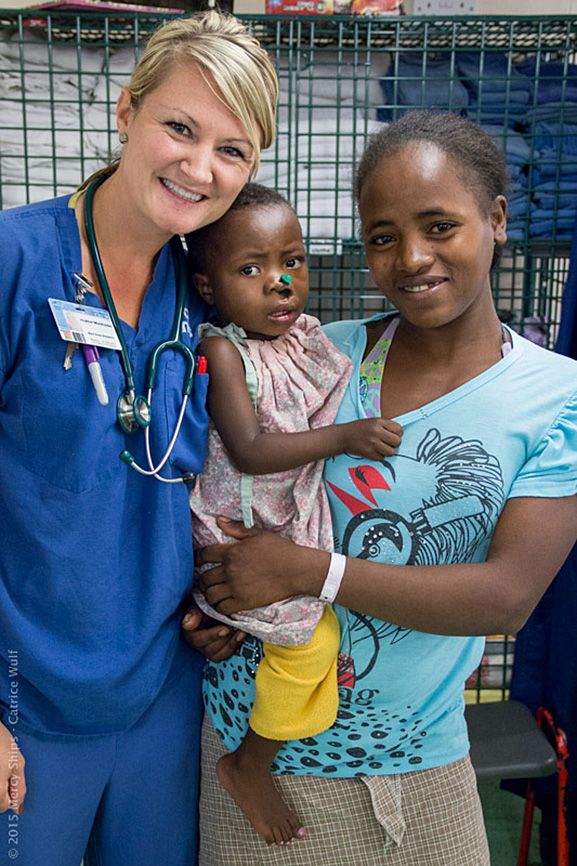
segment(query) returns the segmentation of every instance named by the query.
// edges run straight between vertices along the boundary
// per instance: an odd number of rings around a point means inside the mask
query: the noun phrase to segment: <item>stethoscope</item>
[[[93,218],[93,201],[96,190],[106,180],[106,176],[93,180],[86,190],[84,208],[84,222],[89,250],[104,300],[120,343],[120,356],[125,379],[125,386],[117,401],[116,414],[119,425],[125,433],[132,434],[140,429],[144,429],[146,455],[149,468],[145,469],[138,465],[130,451],[122,450],[120,459],[142,475],[153,476],[160,481],[168,483],[189,482],[189,475],[167,479],[159,474],[171,455],[180,432],[187,405],[193,389],[196,358],[190,347],[179,338],[188,292],[188,284],[184,263],[184,253],[180,239],[177,235],[170,241],[176,274],[176,280],[178,288],[174,320],[169,339],[161,342],[154,348],[148,360],[146,387],[146,397],[136,393],[134,374],[121,324],[104,270],[96,237]],[[182,393],[183,399],[173,435],[161,460],[155,466],[152,457],[150,440],[151,405],[159,358],[167,350],[179,352],[184,356],[186,368]]]

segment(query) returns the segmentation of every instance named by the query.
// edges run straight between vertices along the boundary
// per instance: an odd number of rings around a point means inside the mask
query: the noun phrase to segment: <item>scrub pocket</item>
[[[206,458],[209,418],[206,403],[209,378],[208,373],[194,372],[193,389],[187,405],[181,429],[169,461],[176,474],[187,474],[196,475],[202,472]],[[167,445],[174,432],[183,398],[182,392],[185,374],[185,366],[182,358],[175,356],[166,363],[165,386],[164,438]]]
[[[66,344],[60,339],[47,304],[46,308],[36,312],[34,319],[34,351],[27,351],[3,389],[6,435],[9,439],[16,436],[18,426],[21,431],[21,442],[25,444],[26,468],[55,487],[74,493],[85,493],[95,488],[119,471],[119,455],[124,446],[124,437],[116,422],[116,399],[123,385],[122,371],[115,351],[100,350],[100,362],[109,397],[109,405],[103,406],[99,403],[81,351],[74,352],[70,369],[63,369]]]

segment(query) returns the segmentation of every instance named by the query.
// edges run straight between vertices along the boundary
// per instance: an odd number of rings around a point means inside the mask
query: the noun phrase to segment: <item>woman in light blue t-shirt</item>
[[[523,624],[572,547],[577,534],[577,363],[535,346],[500,323],[494,306],[489,275],[497,252],[506,241],[506,173],[503,155],[477,125],[454,115],[413,112],[376,134],[369,142],[357,171],[356,190],[368,265],[377,287],[398,312],[327,326],[327,333],[353,361],[353,374],[336,422],[346,422],[374,414],[395,419],[403,428],[402,442],[394,456],[377,463],[344,454],[327,462],[325,476],[334,519],[335,555],[300,547],[270,533],[222,523],[239,543],[205,549],[202,560],[223,563],[202,577],[208,600],[226,614],[304,592],[335,602],[341,629],[339,664],[340,708],[334,727],[317,737],[287,743],[276,761],[277,784],[306,827],[308,835],[281,849],[268,849],[214,782],[213,764],[224,748],[235,749],[246,727],[260,652],[258,642],[247,638],[238,653],[205,669],[205,778],[201,804],[201,866],[253,863],[426,866],[486,866],[489,858],[474,774],[469,761],[463,697],[464,681],[480,662],[484,634],[515,632]]]

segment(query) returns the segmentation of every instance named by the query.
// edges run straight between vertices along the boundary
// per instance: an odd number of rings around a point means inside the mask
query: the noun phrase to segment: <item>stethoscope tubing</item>
[[[104,269],[97,241],[93,217],[93,201],[96,190],[107,179],[106,175],[94,180],[85,191],[84,222],[88,246],[104,301],[120,343],[120,357],[125,379],[125,387],[117,402],[117,420],[124,433],[132,433],[143,427],[145,438],[145,448],[149,469],[141,468],[128,451],[123,451],[120,456],[125,463],[141,474],[166,483],[177,483],[185,481],[185,477],[167,478],[158,475],[169,459],[180,432],[189,398],[192,393],[196,360],[191,348],[180,339],[180,335],[188,288],[183,260],[184,252],[180,238],[176,236],[170,239],[178,288],[174,319],[169,339],[161,342],[154,348],[149,357],[147,376],[147,399],[136,393],[133,370],[124,334]],[[150,430],[152,394],[155,386],[158,360],[163,351],[178,351],[184,356],[186,371],[183,387],[183,399],[176,425],[168,446],[160,462],[155,466],[152,456],[150,441]]]

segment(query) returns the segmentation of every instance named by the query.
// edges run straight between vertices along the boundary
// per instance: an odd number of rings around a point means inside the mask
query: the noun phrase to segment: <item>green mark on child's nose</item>
[[[282,274],[279,279],[279,281],[285,285],[290,286],[292,282],[292,276],[290,275]]]

